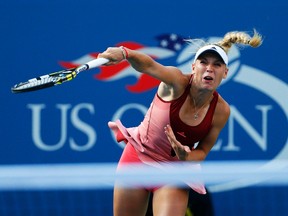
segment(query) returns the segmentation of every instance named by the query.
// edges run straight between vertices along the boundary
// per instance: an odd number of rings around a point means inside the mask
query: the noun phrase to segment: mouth
[[[207,81],[212,81],[213,79],[213,77],[209,76],[205,76],[203,79]]]

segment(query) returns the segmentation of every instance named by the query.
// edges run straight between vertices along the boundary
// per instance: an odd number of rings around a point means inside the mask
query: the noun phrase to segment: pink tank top
[[[215,90],[213,94],[214,96],[211,102],[208,110],[202,122],[196,126],[190,126],[181,121],[179,114],[180,109],[189,93],[192,81],[192,76],[184,92],[180,97],[172,101],[164,101],[156,94],[143,120],[138,127],[128,128],[124,127],[120,121],[115,121],[118,127],[125,139],[133,145],[138,153],[140,159],[144,162],[152,161],[157,162],[179,161],[174,152],[164,132],[164,127],[168,124],[170,124],[178,141],[182,144],[188,146],[192,149],[194,145],[206,136],[211,127],[213,116],[218,99],[218,94]]]
[[[174,161],[179,161],[174,152],[164,132],[164,127],[168,124],[170,124],[176,137],[183,145],[187,145],[191,148],[193,148],[195,143],[201,140],[209,131],[211,127],[213,116],[218,99],[218,93],[214,92],[214,97],[210,103],[210,105],[206,115],[201,123],[196,126],[190,126],[181,121],[179,116],[179,112],[189,92],[191,85],[191,80],[185,91],[179,98],[169,102],[163,100],[156,94],[144,118],[144,119],[138,127],[127,128],[123,126],[119,119],[115,122],[119,130],[116,137],[118,141],[123,141],[131,143],[134,147],[140,160],[144,163],[161,168],[162,167],[161,163],[164,162],[167,164]],[[199,182],[187,183],[191,188],[201,194],[205,194],[206,192],[204,184],[200,181]],[[202,169],[200,164],[191,164],[191,172]]]
[[[184,93],[177,99],[172,101],[170,109],[170,123],[176,138],[181,144],[189,146],[191,148],[193,148],[195,143],[196,143],[203,139],[208,133],[211,127],[212,122],[215,109],[217,104],[218,98],[218,93],[215,91],[213,94],[213,98],[211,102],[208,110],[204,118],[200,124],[196,126],[191,126],[184,123],[180,118],[179,112],[189,93],[191,85],[191,80],[189,84],[186,88]],[[173,150],[171,152],[172,156],[176,156]]]

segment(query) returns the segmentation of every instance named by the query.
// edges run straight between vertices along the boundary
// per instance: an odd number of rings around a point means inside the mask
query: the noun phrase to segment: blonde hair
[[[262,43],[262,37],[254,28],[254,33],[252,37],[247,33],[245,32],[237,32],[239,31],[230,32],[226,33],[223,39],[215,44],[219,45],[222,49],[223,48],[226,53],[227,53],[233,44],[244,45],[250,45],[250,46],[255,48],[260,46]]]
[[[227,53],[234,43],[235,44],[239,46],[244,45],[248,45],[255,48],[260,46],[262,43],[262,37],[254,28],[254,32],[253,36],[251,36],[247,33],[242,31],[237,31],[229,32],[224,35],[223,39],[217,42],[212,43],[212,44],[217,45],[219,46]],[[198,49],[206,45],[211,45],[211,43],[206,42],[204,40],[200,39],[188,39],[184,41],[186,41],[191,44]],[[197,49],[195,52],[196,53]]]

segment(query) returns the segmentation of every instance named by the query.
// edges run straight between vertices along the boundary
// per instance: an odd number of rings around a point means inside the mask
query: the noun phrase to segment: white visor
[[[207,51],[212,51],[217,53],[222,59],[225,64],[228,65],[228,57],[226,53],[223,49],[216,45],[207,45],[203,47],[198,50],[195,55],[194,60],[194,64],[195,62],[201,54],[202,54]]]

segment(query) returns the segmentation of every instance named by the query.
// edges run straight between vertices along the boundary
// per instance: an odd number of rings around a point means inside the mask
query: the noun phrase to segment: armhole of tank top
[[[158,97],[157,98],[157,99],[164,103],[170,103],[173,101],[166,101],[161,98],[158,93],[157,91],[155,97]],[[155,100],[156,98],[153,99]]]
[[[189,89],[192,83],[194,74],[191,74],[190,77],[188,85],[187,84],[186,88],[182,94],[177,98],[170,101],[166,101],[161,98],[158,93],[157,91],[155,96],[160,100],[165,103],[171,103],[177,100],[183,96],[187,90],[188,89]]]
[[[219,93],[216,91],[214,91],[213,94],[213,100],[215,98],[216,102],[216,104],[219,98]]]
[[[190,77],[189,84],[192,84],[193,79],[194,75],[195,74],[191,74]]]
[[[216,108],[219,97],[219,93],[216,91],[214,91],[213,94],[213,98],[211,102],[210,101],[210,105],[209,108],[208,113],[211,108],[212,110],[211,104],[214,108],[212,109],[214,109],[213,113],[214,113]]]

